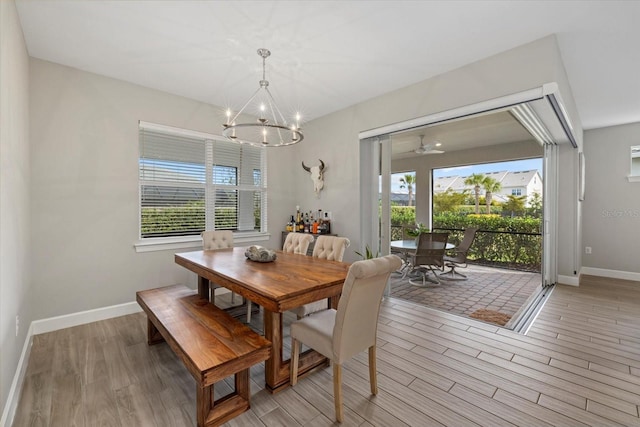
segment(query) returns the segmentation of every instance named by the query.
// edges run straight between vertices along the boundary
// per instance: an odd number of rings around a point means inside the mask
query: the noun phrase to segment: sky
[[[433,173],[435,178],[446,176],[452,176],[456,175],[463,176],[468,176],[474,173],[484,173],[502,171],[515,171],[538,170],[542,177],[542,158],[531,159],[512,161],[463,166],[451,167],[439,169],[434,169]],[[396,193],[407,193],[407,188],[400,188],[401,182],[398,180],[407,173],[392,174],[391,192]]]

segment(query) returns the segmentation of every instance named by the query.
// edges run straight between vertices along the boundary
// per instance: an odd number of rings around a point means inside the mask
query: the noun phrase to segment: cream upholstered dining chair
[[[283,245],[283,252],[287,252],[306,255],[308,248],[310,244],[314,240],[314,236],[310,234],[300,233],[289,233],[287,236]],[[247,300],[247,323],[250,323],[251,317],[251,301]]]
[[[202,232],[203,248],[205,250],[213,250],[231,248],[234,246],[233,239],[233,232],[229,230],[214,230],[212,231],[206,231]],[[210,281],[211,297],[212,303],[215,303],[215,290],[221,287]],[[250,305],[248,304],[247,318],[248,316],[250,319]],[[233,304],[235,298],[235,293],[232,293],[231,299]]]
[[[354,262],[350,267],[343,288],[342,295],[339,301],[337,310],[327,309],[293,322],[290,331],[292,340],[291,353],[291,369],[290,382],[293,387],[297,382],[300,343],[307,345],[331,360],[333,367],[334,399],[336,420],[341,423],[343,419],[341,376],[341,367],[343,363],[363,350],[368,349],[369,361],[370,388],[373,395],[377,394],[376,339],[379,311],[384,291],[391,273],[399,268],[403,262],[395,254],[382,257]]]
[[[306,254],[309,246],[314,240],[314,236],[312,234],[298,233],[289,233],[287,236],[283,245],[283,252],[287,252],[299,254]]]
[[[343,237],[331,236],[319,236],[313,250],[312,256],[317,258],[338,261],[342,261],[343,259],[346,248],[350,245],[349,239]],[[315,312],[329,308],[327,299],[324,300],[316,301],[290,310],[295,313],[299,319]]]

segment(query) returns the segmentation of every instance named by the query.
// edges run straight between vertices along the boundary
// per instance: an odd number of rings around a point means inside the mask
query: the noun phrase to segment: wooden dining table
[[[277,257],[275,261],[265,263],[251,261],[244,256],[246,248],[242,247],[235,248],[179,253],[175,254],[175,262],[198,275],[198,292],[202,298],[210,298],[209,281],[226,288],[263,307],[264,323],[264,337],[272,343],[271,357],[265,362],[265,382],[267,390],[273,393],[289,386],[290,360],[283,360],[283,313],[288,310],[308,303],[329,298],[331,307],[336,308],[350,264],[336,261],[331,261],[303,255],[276,251]],[[300,355],[299,372],[304,375],[329,363],[326,358],[313,350],[309,350]]]

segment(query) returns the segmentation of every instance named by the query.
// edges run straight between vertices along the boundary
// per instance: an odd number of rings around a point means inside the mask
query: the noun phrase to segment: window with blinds
[[[147,238],[197,235],[206,229],[232,230],[236,232],[266,232],[266,199],[267,189],[265,176],[266,160],[263,148],[237,144],[213,135],[141,122],[139,136],[140,238]]]

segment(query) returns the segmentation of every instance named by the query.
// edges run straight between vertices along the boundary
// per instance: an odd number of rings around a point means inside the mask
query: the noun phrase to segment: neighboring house
[[[527,196],[527,202],[528,204],[530,194],[537,193],[542,195],[543,191],[543,187],[542,178],[537,170],[510,172],[506,174],[500,182],[502,187],[500,191],[494,195],[494,199],[499,200],[506,200],[510,195],[519,196]]]
[[[542,178],[537,170],[530,170],[526,171],[519,171],[511,172],[507,171],[491,172],[483,174],[501,183],[501,190],[493,195],[493,200],[501,202],[506,201],[510,195],[519,196],[527,196],[527,202],[531,194],[536,193],[542,195],[543,189]],[[434,179],[434,193],[440,193],[449,190],[456,192],[462,192],[467,190],[469,194],[473,194],[474,190],[473,186],[465,184],[465,179],[469,176],[447,176]],[[485,192],[481,187],[480,193],[483,197]]]
[[[464,188],[464,183],[461,181],[459,176],[449,176],[445,177],[440,177],[435,179],[433,185],[433,189],[434,193],[444,192],[450,189],[457,192],[461,192]]]

